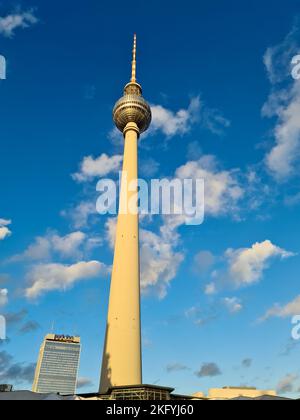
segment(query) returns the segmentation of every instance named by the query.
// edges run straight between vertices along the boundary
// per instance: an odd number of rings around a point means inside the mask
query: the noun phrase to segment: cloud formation
[[[266,312],[266,314],[259,320],[261,321],[265,321],[269,319],[274,317],[281,318],[286,318],[294,316],[300,314],[300,295],[295,298],[295,299],[283,306],[276,304],[270,309]]]
[[[82,280],[90,279],[107,275],[109,271],[107,267],[102,263],[98,261],[92,261],[86,262],[82,261],[72,265],[54,264],[41,264],[34,266],[28,274],[27,278],[29,285],[25,292],[26,299],[34,299],[48,292],[58,290],[64,291],[70,289],[77,283]]]
[[[0,17],[0,34],[7,38],[13,38],[17,29],[22,28],[28,28],[38,22],[38,20],[34,13],[34,9],[30,9],[26,11],[21,11],[19,10],[4,17]]]
[[[19,330],[19,332],[22,334],[29,334],[29,333],[37,331],[39,328],[40,330],[40,324],[38,322],[34,321],[27,321]]]
[[[201,378],[206,377],[213,377],[221,375],[222,373],[219,367],[216,363],[204,363],[198,372],[195,373],[197,377]]]
[[[217,217],[228,214],[237,215],[238,211],[238,205],[245,193],[239,179],[237,170],[224,170],[220,168],[220,165],[215,156],[209,155],[205,155],[196,161],[190,161],[176,170],[176,176],[181,179],[203,179],[205,183],[205,214],[209,216]]]
[[[148,134],[152,134],[160,130],[166,137],[170,138],[177,135],[183,135],[189,132],[194,123],[198,121],[200,116],[200,110],[201,106],[199,97],[196,97],[191,100],[189,107],[186,109],[181,109],[176,112],[174,112],[160,105],[151,105],[152,115],[152,122]]]
[[[18,332],[21,334],[27,334],[35,331],[39,329],[40,327],[39,323],[35,321],[31,320],[26,321],[26,319],[28,315],[28,310],[24,309],[17,312],[15,312],[5,313],[4,316],[6,320],[7,328],[8,326],[11,330],[17,327]]]
[[[25,309],[23,309],[17,312],[12,312],[4,314],[6,321],[7,326],[12,327],[13,327],[24,320],[27,316],[28,315],[28,311]]]
[[[152,115],[152,124],[147,134],[150,135],[159,131],[163,133],[167,138],[171,138],[175,136],[182,136],[188,133],[196,123],[200,123],[202,127],[208,130],[215,135],[222,135],[225,129],[230,126],[230,121],[224,117],[220,111],[216,109],[212,109],[208,107],[201,100],[199,95],[191,99],[189,106],[185,109],[183,108],[176,112],[173,111],[160,105],[151,105]]]
[[[176,244],[172,243],[163,233],[157,234],[143,229],[140,234],[141,244],[141,287],[143,292],[147,293],[154,290],[161,299],[165,297],[171,281],[175,278],[179,267],[184,258],[184,253],[175,251]]]
[[[167,365],[166,369],[167,373],[171,373],[183,371],[189,370],[189,368],[187,366],[180,363],[173,363],[175,364],[171,364]]]
[[[7,226],[8,226],[12,223],[11,220],[1,219],[0,220],[0,241],[5,239],[12,234],[12,233]]]
[[[225,252],[223,257],[224,265],[217,269],[214,269],[211,273],[211,282],[207,284],[205,290],[206,294],[211,295],[216,293],[227,285],[235,289],[250,286],[262,280],[264,272],[269,267],[271,262],[276,258],[282,260],[295,256],[296,254],[285,250],[275,245],[269,240],[264,240],[266,241],[256,243],[248,248],[234,249],[229,249]],[[230,300],[225,303],[233,308],[238,309],[240,302]]]
[[[285,92],[281,91],[273,93],[263,110],[264,116],[277,116],[277,124],[274,129],[275,144],[266,157],[266,163],[267,167],[275,178],[279,181],[286,181],[295,175],[299,166],[300,148],[300,121],[299,117],[300,111],[300,81],[295,81],[292,87]]]
[[[17,384],[21,383],[32,384],[33,379],[36,365],[32,363],[33,364],[18,363],[14,362],[13,358],[10,354],[5,351],[0,352],[0,383],[10,383]]]
[[[264,61],[272,87],[270,95],[262,111],[263,116],[268,117],[276,117],[277,121],[273,130],[273,135],[275,143],[266,156],[265,160],[267,168],[277,181],[283,182],[298,174],[300,155],[300,80],[293,80],[291,72],[291,61],[293,57],[299,50],[299,38],[300,30],[298,26],[295,26],[282,43],[267,50],[264,57]],[[281,82],[286,82],[284,88]]]
[[[242,363],[242,367],[245,368],[250,368],[252,366],[253,360],[249,358],[247,358],[243,360]]]
[[[228,311],[232,314],[236,314],[240,312],[243,308],[243,306],[240,300],[237,297],[229,298],[228,297],[223,299],[223,302]]]
[[[91,217],[97,214],[96,204],[96,200],[92,201],[93,200],[85,200],[67,210],[63,210],[61,213],[62,216],[71,219],[72,224],[75,229],[81,229],[88,226]]]
[[[276,257],[281,259],[285,259],[296,255],[283,249],[273,244],[269,239],[260,243],[258,242],[254,244],[249,248],[239,249],[237,250],[229,249],[225,252],[229,263],[229,274],[237,288],[258,282],[261,278],[264,271],[268,266],[271,260]]]
[[[63,237],[56,234],[54,234],[51,238],[53,249],[59,253],[64,257],[72,257],[78,254],[80,246],[83,244],[86,239],[86,234],[82,232],[78,231],[77,232],[73,232]]]
[[[81,163],[79,172],[72,175],[73,179],[78,182],[83,182],[90,181],[97,177],[101,178],[108,175],[112,173],[118,173],[121,169],[123,159],[123,155],[114,155],[110,157],[105,153],[94,159],[92,156],[85,157]]]
[[[62,237],[55,232],[48,232],[46,236],[42,237],[37,237],[31,245],[21,254],[15,255],[9,260],[13,262],[24,261],[33,261],[46,260],[50,259],[53,254],[58,254],[62,258],[73,258],[82,256],[81,248],[85,243],[87,239],[87,235],[80,231],[76,231]]]

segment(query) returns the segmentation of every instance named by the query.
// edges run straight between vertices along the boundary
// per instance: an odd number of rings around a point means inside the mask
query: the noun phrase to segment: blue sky
[[[95,391],[98,386],[109,289],[109,271],[112,261],[113,219],[95,214],[97,180],[103,176],[116,177],[121,163],[122,139],[113,129],[111,109],[129,78],[133,32],[138,34],[138,79],[153,110],[153,125],[140,144],[140,173],[144,177],[200,176],[206,180],[206,218],[202,226],[185,226],[182,222],[160,217],[142,220],[141,245],[143,300],[144,382],[176,387],[179,393],[205,391],[211,387],[246,384],[263,388],[277,388],[281,394],[296,395],[300,385],[300,373],[297,362],[298,342],[291,340],[292,316],[300,313],[299,283],[300,251],[298,220],[300,200],[299,158],[300,154],[300,85],[291,75],[291,59],[300,52],[299,1],[273,2],[243,1],[191,1],[137,2],[132,10],[123,2],[106,3],[93,0],[82,2],[40,0],[21,2],[8,1],[0,5],[0,52],[7,60],[7,79],[0,81],[1,132],[0,261],[0,312],[8,318],[8,343],[0,343],[0,381],[14,383],[17,388],[28,388],[40,344],[53,325],[57,333],[80,334],[83,344],[80,374],[82,391]]]

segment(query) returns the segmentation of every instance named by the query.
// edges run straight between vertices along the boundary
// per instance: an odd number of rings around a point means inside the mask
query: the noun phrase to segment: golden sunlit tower
[[[136,35],[134,41],[131,81],[125,86],[124,95],[116,104],[113,111],[113,119],[118,129],[123,133],[125,142],[122,180],[120,192],[119,212],[116,235],[114,259],[111,282],[106,335],[103,355],[100,392],[104,393],[113,387],[138,385],[142,384],[141,318],[140,307],[140,269],[139,244],[138,188],[137,183],[138,175],[138,137],[149,128],[151,121],[151,110],[148,104],[142,97],[142,89],[136,80]],[[134,182],[136,185],[132,188]]]

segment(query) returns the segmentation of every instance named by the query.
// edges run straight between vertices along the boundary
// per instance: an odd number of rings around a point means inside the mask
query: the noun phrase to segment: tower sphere
[[[136,81],[136,34],[134,40],[132,70],[132,74],[131,81],[125,87],[123,97],[117,101],[113,111],[113,117],[115,124],[119,130],[123,133],[128,123],[136,123],[140,133],[145,132],[149,127],[152,119],[151,110],[149,105],[142,96],[142,88]]]
[[[129,83],[125,88],[124,96],[117,102],[114,108],[113,113],[113,118],[116,125],[119,130],[123,132],[127,124],[132,122],[136,123],[141,133],[145,132],[149,128],[152,118],[151,113],[151,109],[149,105],[141,95],[141,88],[138,84],[134,83]]]

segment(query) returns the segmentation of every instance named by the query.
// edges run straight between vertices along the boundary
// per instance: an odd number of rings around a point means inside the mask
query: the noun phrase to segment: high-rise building
[[[40,349],[33,386],[33,392],[40,393],[59,393],[63,395],[72,395],[76,393],[76,388],[81,349],[80,337],[74,337],[50,334],[45,337],[45,338]]]
[[[12,385],[4,384],[0,384],[0,393],[11,392],[13,391],[13,387]]]
[[[142,89],[136,79],[136,35],[134,41],[131,81],[125,87],[123,96],[116,104],[113,111],[113,116],[116,127],[124,134],[124,149],[123,172],[120,194],[119,212],[116,235],[114,259],[111,282],[106,334],[103,357],[100,392],[105,393],[111,388],[121,386],[134,386],[142,384],[141,320],[140,309],[140,274],[139,241],[138,188],[137,182],[138,176],[138,137],[149,128],[151,121],[151,110],[148,104],[142,97]]]

